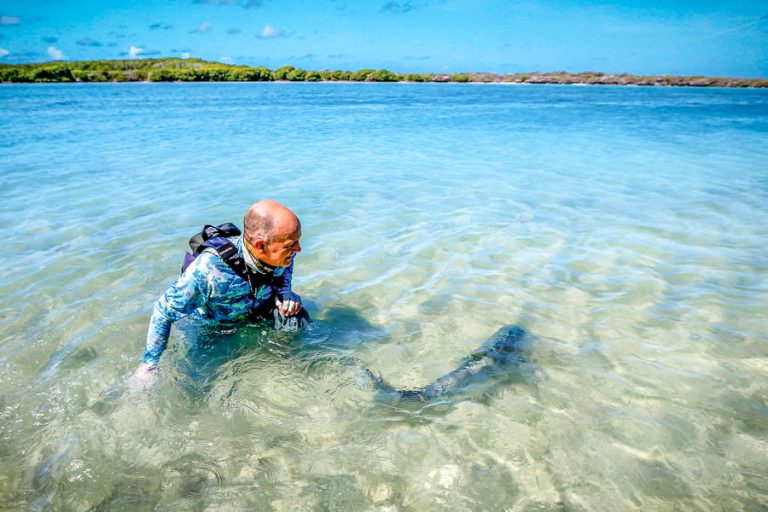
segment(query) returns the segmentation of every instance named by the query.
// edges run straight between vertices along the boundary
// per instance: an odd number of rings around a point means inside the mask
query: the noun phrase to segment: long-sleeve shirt
[[[172,286],[168,288],[154,305],[147,336],[146,351],[142,359],[143,363],[157,364],[162,353],[166,349],[172,323],[183,317],[194,313],[204,321],[222,325],[233,325],[247,318],[250,311],[274,302],[276,296],[282,296],[291,290],[293,262],[287,267],[276,267],[270,274],[254,275],[253,281],[256,288],[251,295],[249,282],[241,277],[225,263],[213,249],[206,249],[192,262]],[[234,237],[229,240],[237,247],[239,256],[243,257],[243,246],[242,237]]]

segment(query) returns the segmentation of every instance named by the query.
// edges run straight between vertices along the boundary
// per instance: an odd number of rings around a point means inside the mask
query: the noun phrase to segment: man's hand
[[[280,297],[276,297],[276,306],[279,312],[284,316],[290,316],[294,315],[300,311],[302,307],[300,297],[296,294],[292,292],[283,293],[282,301]]]
[[[156,365],[149,363],[142,363],[137,369],[130,381],[130,386],[135,389],[140,390],[148,388],[154,384],[158,378]]]

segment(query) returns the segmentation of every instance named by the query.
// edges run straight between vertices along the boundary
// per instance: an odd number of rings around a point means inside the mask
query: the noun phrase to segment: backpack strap
[[[197,252],[201,252],[207,248],[211,248],[215,250],[220,257],[236,274],[248,282],[250,282],[245,261],[238,253],[236,246],[226,238],[217,236],[208,239],[198,247]]]
[[[220,257],[235,273],[249,284],[249,294],[254,298],[260,286],[265,284],[274,286],[274,276],[270,276],[266,281],[262,275],[249,272],[244,259],[238,253],[237,247],[226,238],[218,237],[214,237],[209,239],[200,246],[200,251],[210,248],[214,249]]]

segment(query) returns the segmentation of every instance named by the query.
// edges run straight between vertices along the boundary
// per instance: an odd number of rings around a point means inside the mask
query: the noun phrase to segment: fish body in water
[[[472,382],[499,371],[511,363],[520,361],[520,352],[528,335],[527,331],[522,327],[514,325],[509,325],[500,329],[476,350],[464,359],[458,368],[438,378],[422,388],[410,389],[398,389],[388,383],[380,377],[374,377],[374,387],[387,397],[405,401],[420,401],[425,402],[464,388]]]

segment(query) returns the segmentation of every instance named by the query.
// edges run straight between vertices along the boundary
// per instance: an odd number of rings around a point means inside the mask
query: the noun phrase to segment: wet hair
[[[259,208],[252,207],[248,211],[245,216],[243,221],[245,238],[252,243],[260,239],[268,243],[274,239],[275,223],[271,216],[267,215]]]

